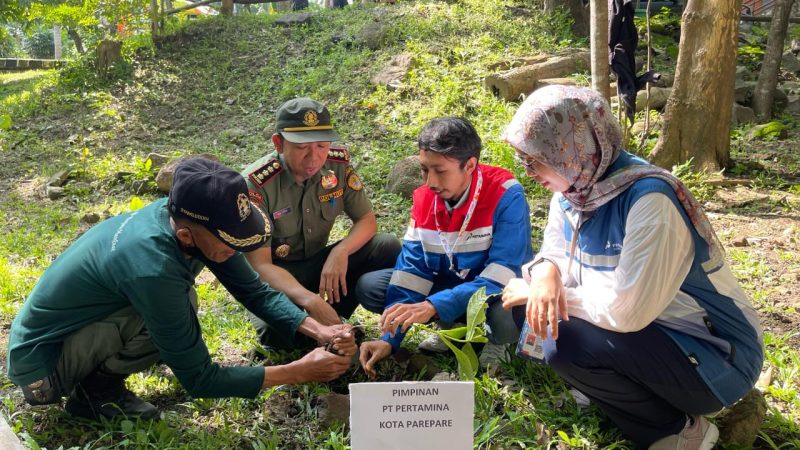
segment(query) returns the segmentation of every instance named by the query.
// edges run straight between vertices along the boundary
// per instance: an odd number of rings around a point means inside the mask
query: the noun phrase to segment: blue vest
[[[697,370],[709,388],[724,405],[732,404],[747,393],[757,381],[763,363],[764,353],[758,330],[751,325],[744,313],[732,298],[718,292],[702,267],[702,263],[708,259],[708,246],[694,228],[671,186],[664,181],[656,178],[644,178],[635,182],[624,192],[592,213],[584,213],[585,220],[579,231],[576,259],[573,264],[579,263],[577,253],[582,255],[591,262],[581,261],[581,270],[614,271],[618,264],[623,242],[628,212],[638,199],[649,193],[658,192],[667,196],[679,211],[691,233],[694,243],[695,253],[691,268],[680,289],[694,299],[706,312],[701,329],[707,330],[707,340],[695,332],[691,335],[681,331],[679,326],[670,327],[668,322],[659,320],[657,325],[674,340]],[[626,152],[622,152],[606,173],[611,173],[627,165],[647,164],[647,162]],[[565,224],[564,239],[569,243],[572,238],[572,229],[569,224]],[[729,344],[729,352],[724,351],[712,341],[721,339]],[[559,203],[565,213],[573,209],[563,197]]]

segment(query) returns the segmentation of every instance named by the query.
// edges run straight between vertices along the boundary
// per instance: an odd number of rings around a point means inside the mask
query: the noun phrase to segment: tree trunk
[[[784,45],[788,29],[788,21],[794,0],[777,0],[772,12],[772,18],[768,38],[767,45],[753,98],[753,109],[757,117],[765,119],[771,119],[778,74],[783,54]]]
[[[729,133],[734,93],[737,39],[741,0],[688,0],[683,14],[678,58],[673,89],[666,107],[663,132],[650,156],[651,162],[668,169],[693,157],[693,168],[716,171],[729,165],[730,140]]]
[[[73,27],[67,28],[67,33],[70,38],[75,43],[76,51],[80,54],[85,54],[85,49],[83,45],[82,39],[78,32]]]
[[[544,0],[544,13],[551,14],[555,12],[558,6],[563,5],[566,7],[573,19],[573,24],[571,28],[574,35],[581,37],[589,37],[590,29],[590,21],[589,4],[584,4],[584,0]]]
[[[591,31],[591,39],[590,43],[591,53],[591,68],[592,88],[598,92],[608,101],[610,98],[609,77],[608,26],[608,4],[607,0],[590,0],[591,15],[590,19]]]
[[[98,44],[96,52],[96,69],[100,75],[106,75],[114,64],[120,60],[121,60],[121,42],[108,40],[103,40]]]
[[[150,14],[151,26],[151,36],[154,37],[159,34],[159,27],[158,0],[151,0],[151,10]]]
[[[221,13],[222,15],[227,16],[231,16],[233,12],[233,0],[222,0]]]

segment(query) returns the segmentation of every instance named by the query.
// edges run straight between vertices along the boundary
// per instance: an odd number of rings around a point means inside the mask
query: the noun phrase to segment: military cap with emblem
[[[294,143],[327,142],[340,141],[340,136],[333,128],[329,111],[323,104],[306,97],[301,97],[290,100],[281,105],[277,111],[276,124],[277,132],[287,140]]]
[[[246,181],[241,175],[218,162],[202,158],[192,158],[179,163],[174,172],[173,184],[169,194],[169,210],[177,216],[182,217],[203,226],[229,247],[237,251],[246,252],[259,248],[270,236],[269,222],[259,208],[250,203]]]

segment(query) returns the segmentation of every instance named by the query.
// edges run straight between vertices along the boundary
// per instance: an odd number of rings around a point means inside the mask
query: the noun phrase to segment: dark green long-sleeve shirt
[[[12,324],[8,349],[8,375],[17,385],[26,385],[49,375],[54,369],[60,356],[63,342],[70,334],[127,306],[132,306],[142,316],[151,338],[161,357],[193,397],[256,397],[263,382],[264,367],[222,367],[212,362],[202,337],[200,325],[189,300],[189,291],[202,267],[207,266],[238,301],[281,333],[294,334],[307,315],[282,294],[262,283],[242,254],[238,253],[223,263],[215,263],[202,257],[187,258],[182,252],[170,224],[165,199],[161,199],[137,211],[112,218],[90,229],[57,258],[41,277]]]

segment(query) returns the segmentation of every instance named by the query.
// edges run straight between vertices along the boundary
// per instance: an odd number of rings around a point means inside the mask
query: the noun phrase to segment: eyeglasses
[[[526,169],[535,174],[539,171],[536,169],[537,161],[533,160],[529,160],[522,157],[519,154],[515,153],[514,158],[517,163],[523,165]]]

